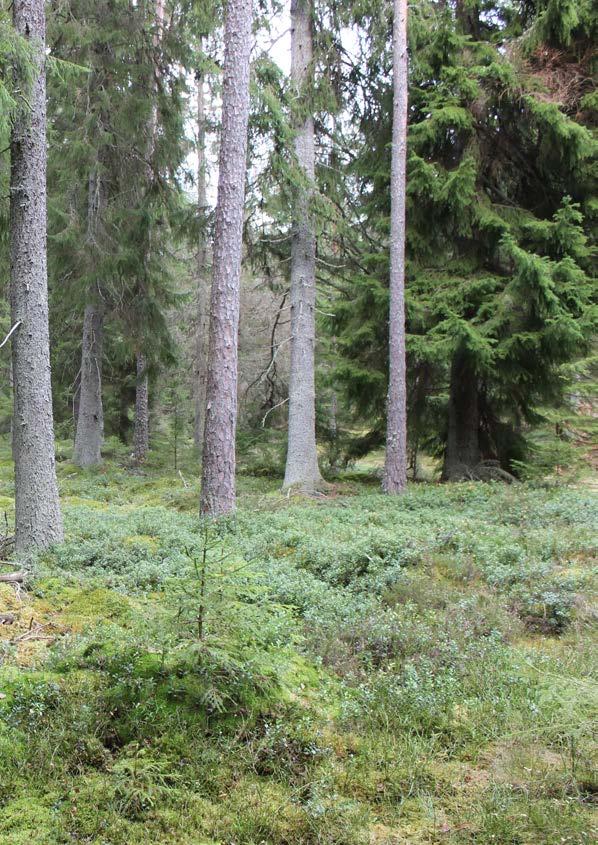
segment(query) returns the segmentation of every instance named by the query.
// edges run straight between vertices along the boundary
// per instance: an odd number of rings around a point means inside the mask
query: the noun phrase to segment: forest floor
[[[237,517],[217,530],[198,525],[197,461],[187,449],[176,472],[163,450],[153,455],[142,473],[129,467],[125,453],[110,443],[105,468],[84,472],[72,466],[69,446],[59,443],[58,468],[66,528],[65,545],[25,562],[32,575],[22,589],[0,583],[0,613],[15,617],[0,627],[0,842],[4,845],[56,845],[76,842],[97,845],[390,845],[430,843],[493,845],[596,842],[595,720],[597,715],[595,574],[598,498],[589,488],[522,484],[412,484],[404,497],[385,498],[367,472],[347,474],[324,497],[308,500],[281,496],[277,479],[241,476]],[[4,441],[0,455],[0,504],[10,531],[13,488],[9,447]]]

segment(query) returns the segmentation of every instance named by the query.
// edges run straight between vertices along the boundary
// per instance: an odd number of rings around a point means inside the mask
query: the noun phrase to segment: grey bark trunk
[[[14,385],[13,452],[15,464],[15,542],[17,554],[34,547],[43,548],[64,539],[55,468],[54,437],[49,346],[46,235],[46,110],[45,87],[45,17],[43,0],[13,0],[13,18],[16,31],[30,40],[35,56],[37,75],[27,96],[30,108],[15,119],[11,136],[10,210],[10,292],[12,325],[21,322],[11,341]]]
[[[312,212],[310,208],[315,177],[314,122],[307,98],[313,71],[312,0],[291,0],[291,79],[294,91],[295,112],[294,116],[295,148],[298,165],[302,170],[306,184],[299,189],[295,207],[291,253],[291,333],[288,434],[287,456],[283,488],[296,487],[306,492],[313,491],[321,480],[317,456],[315,422],[315,367],[314,363],[316,286],[315,271],[316,245]]]
[[[139,464],[145,461],[149,448],[149,383],[147,373],[147,361],[144,353],[139,350],[136,354],[136,382],[134,432],[134,461]],[[157,136],[158,118],[157,85],[153,84],[151,93],[152,101],[147,133],[148,146],[147,157],[147,181],[149,186],[154,178],[152,164],[154,156]],[[155,17],[156,29],[153,40],[154,46],[158,46],[161,40],[164,21],[164,0],[155,0]],[[151,230],[144,262],[148,264],[151,245]]]
[[[391,165],[390,295],[389,320],[389,380],[387,400],[387,423],[385,463],[383,481],[383,489],[390,494],[397,494],[405,490],[407,478],[407,410],[404,289],[405,281],[405,262],[406,216],[405,211],[408,92],[407,13],[407,0],[394,0],[393,51],[393,119]]]
[[[9,360],[9,384],[10,396],[14,396],[14,383],[13,372],[12,353]],[[13,438],[13,430],[14,420],[12,414],[11,414],[9,422],[9,440],[12,450]]]
[[[194,442],[201,454],[203,445],[205,417],[207,363],[209,319],[209,288],[206,270],[207,256],[205,227],[207,214],[205,141],[206,129],[204,87],[204,77],[202,71],[198,72],[197,112],[197,154],[198,164],[197,175],[198,197],[198,213],[200,225],[197,258],[198,288],[198,315],[196,345],[195,402]]]
[[[102,372],[103,338],[103,311],[101,306],[91,304],[86,307],[84,317],[81,370],[76,434],[73,459],[78,466],[86,468],[100,464],[103,439]]]
[[[102,304],[91,301],[85,307],[82,346],[82,355],[77,398],[76,430],[73,459],[76,464],[84,468],[100,464],[103,439],[102,373],[104,308]],[[93,169],[89,176],[88,194],[87,245],[92,262],[98,251],[98,233],[104,209],[104,190],[99,171]]]
[[[214,517],[230,513],[235,508],[235,443],[237,410],[238,332],[248,119],[249,113],[249,81],[252,17],[252,0],[228,0],[226,11],[222,122],[210,316],[208,373],[206,395],[206,412],[202,470],[201,513]]]
[[[448,434],[442,478],[448,481],[456,481],[472,477],[472,472],[480,462],[479,433],[479,386],[477,376],[464,355],[458,351],[454,356],[451,366],[451,371],[448,413]]]
[[[72,405],[72,415],[75,434],[73,442],[73,446],[76,438],[76,432],[78,421],[79,406],[80,396],[80,371],[76,377],[74,384],[74,391]]]
[[[144,463],[149,449],[149,393],[147,369],[147,363],[145,357],[142,353],[137,353],[136,360],[136,376],[137,374],[135,401],[134,440],[134,459],[136,463]]]

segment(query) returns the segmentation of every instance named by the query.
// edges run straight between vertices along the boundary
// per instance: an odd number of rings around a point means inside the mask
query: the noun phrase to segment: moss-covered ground
[[[589,488],[516,484],[412,485],[404,497],[385,498],[365,472],[347,475],[317,499],[285,498],[276,479],[241,476],[237,518],[217,529],[199,524],[197,462],[190,449],[182,449],[176,471],[167,450],[157,450],[142,471],[133,469],[121,448],[109,443],[105,467],[84,473],[71,464],[69,444],[59,444],[58,466],[67,542],[40,556],[17,562],[31,573],[22,590],[0,584],[0,614],[14,614],[13,624],[0,625],[0,842],[4,845],[56,845],[76,842],[97,845],[358,845],[592,843],[596,838],[595,721],[595,548],[598,502]],[[8,443],[0,453],[0,508],[11,531],[13,487]]]

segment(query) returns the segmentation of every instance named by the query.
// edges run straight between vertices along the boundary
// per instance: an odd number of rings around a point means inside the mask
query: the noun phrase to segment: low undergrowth
[[[32,575],[21,593],[0,584],[0,612],[14,615],[13,624],[0,626],[0,841],[9,845],[181,843],[185,845],[334,845],[591,843],[594,839],[595,613],[593,602],[596,500],[582,490],[481,484],[415,485],[402,498],[388,499],[354,475],[315,501],[280,497],[275,480],[243,478],[238,517],[217,529],[201,525],[196,517],[197,487],[192,457],[175,473],[159,454],[139,474],[117,448],[104,469],[84,473],[72,466],[65,446],[58,464],[67,535],[65,544],[24,563]],[[0,461],[0,487],[10,522],[11,466]]]

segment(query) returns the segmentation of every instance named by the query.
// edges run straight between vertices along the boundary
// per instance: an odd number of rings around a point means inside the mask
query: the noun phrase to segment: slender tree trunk
[[[144,355],[139,352],[136,357],[136,376],[137,374],[135,401],[134,442],[134,461],[139,464],[145,461],[149,448],[149,391],[148,384],[147,363]]]
[[[295,150],[298,163],[307,184],[299,188],[295,207],[291,253],[291,334],[288,435],[287,456],[283,488],[296,487],[306,492],[313,491],[321,480],[317,456],[315,422],[315,367],[314,363],[316,287],[315,268],[316,245],[311,204],[315,174],[314,131],[313,115],[308,103],[310,83],[313,76],[312,0],[291,0],[291,77],[294,93]]]
[[[84,316],[81,365],[77,398],[76,432],[73,459],[76,464],[82,467],[88,467],[100,464],[103,435],[102,377],[104,308],[100,301],[95,301],[95,296],[86,306]],[[89,177],[88,194],[87,245],[92,262],[98,254],[99,247],[97,238],[104,209],[104,190],[99,170],[93,169]]]
[[[129,436],[131,428],[131,421],[129,415],[129,410],[135,399],[136,394],[136,390],[129,384],[127,380],[123,379],[119,389],[119,406],[118,433],[119,439],[126,444],[129,440]]]
[[[330,437],[333,442],[336,442],[338,436],[337,413],[337,394],[335,389],[333,388],[331,396],[329,423],[329,429]]]
[[[222,123],[211,298],[205,430],[203,449],[201,513],[215,517],[229,513],[235,508],[235,442],[237,409],[238,333],[248,116],[249,112],[249,78],[252,20],[252,0],[228,0],[226,9]]]
[[[204,76],[201,70],[197,73],[197,161],[198,213],[200,225],[197,256],[198,290],[198,318],[196,343],[195,406],[194,441],[201,454],[203,443],[205,421],[205,409],[209,316],[209,288],[206,270],[207,256],[205,227],[207,214],[205,137],[206,131],[204,88]],[[200,40],[200,54],[202,51],[202,44]]]
[[[136,354],[136,388],[134,434],[134,459],[136,463],[144,463],[149,449],[149,384],[147,372],[147,361],[145,352],[138,350]],[[146,171],[148,187],[153,183],[154,177],[152,160],[153,161],[157,137],[158,119],[157,85],[153,83],[151,93],[151,109],[147,132],[148,147],[147,152],[147,166]],[[161,40],[164,21],[164,0],[155,0],[155,19],[156,29],[153,41],[154,47],[158,46]],[[146,266],[149,262],[151,247],[151,228],[148,235],[144,260]],[[157,65],[153,67],[157,72]]]
[[[80,387],[76,434],[73,460],[80,467],[91,467],[101,463],[101,450],[103,439],[102,372],[103,338],[103,310],[101,306],[91,304],[86,307],[84,317]]]
[[[74,390],[72,404],[72,416],[75,434],[74,433],[73,446],[76,439],[76,433],[78,421],[80,398],[80,370],[74,382]]]
[[[390,286],[389,333],[389,381],[387,401],[387,419],[386,452],[383,483],[383,489],[390,494],[396,494],[405,490],[407,477],[407,409],[404,294],[405,266],[406,216],[405,212],[408,93],[407,14],[407,0],[394,0],[393,55],[393,120],[391,166]]]
[[[148,177],[150,182],[153,181],[152,159],[154,155],[158,122],[158,84],[154,77],[152,84],[151,94],[152,102],[151,113],[148,131]],[[153,39],[153,47],[158,48],[162,40],[164,23],[165,8],[165,4],[164,0],[155,0],[155,33]],[[159,72],[159,64],[154,63],[153,68],[156,74]]]
[[[442,479],[452,481],[461,480],[471,477],[471,473],[480,462],[479,434],[479,385],[476,375],[463,353],[457,352],[454,357],[451,366],[450,389],[448,411],[448,433]]]
[[[21,323],[12,340],[14,391],[13,451],[15,465],[15,517],[16,549],[18,553],[33,547],[46,547],[63,539],[63,532],[55,468],[54,437],[49,346],[46,233],[46,110],[45,87],[45,17],[43,0],[13,0],[13,18],[16,31],[30,40],[36,64],[36,73],[31,90],[27,94],[28,110],[17,117],[13,125],[11,140],[10,207],[10,254],[11,262],[10,291],[12,324]]]

